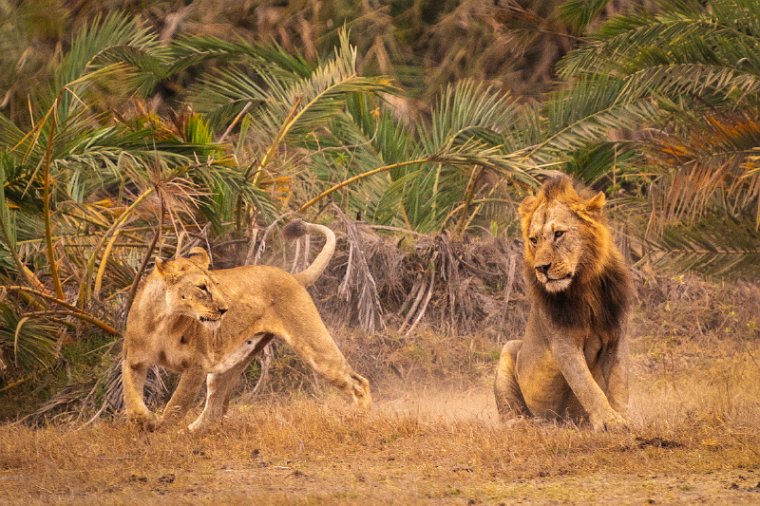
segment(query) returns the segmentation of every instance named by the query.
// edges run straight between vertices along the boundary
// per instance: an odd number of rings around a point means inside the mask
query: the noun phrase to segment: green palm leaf
[[[713,276],[729,277],[744,276],[754,276],[760,268],[760,240],[754,227],[748,225],[753,221],[747,216],[737,219],[727,218],[719,208],[717,213],[712,213],[693,225],[686,227],[669,227],[660,235],[647,240],[648,254],[655,264],[660,266],[683,271],[692,270]]]

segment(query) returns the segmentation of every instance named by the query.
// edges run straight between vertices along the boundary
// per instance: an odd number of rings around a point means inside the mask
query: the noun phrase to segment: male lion
[[[532,305],[524,339],[507,342],[502,351],[496,375],[495,392],[498,411],[504,417],[535,416],[550,419],[567,419],[577,422],[588,420],[595,430],[614,430],[627,428],[628,378],[628,346],[624,331],[626,315],[633,291],[631,276],[619,251],[614,245],[603,215],[604,193],[593,194],[582,188],[574,188],[570,177],[560,176],[546,181],[536,197],[529,196],[520,204],[519,211],[524,241],[524,275]]]
[[[195,430],[223,416],[233,389],[243,371],[255,355],[274,337],[282,339],[311,367],[353,398],[354,402],[363,407],[371,405],[370,385],[365,378],[353,371],[331,337],[305,287],[313,283],[325,269],[335,250],[335,235],[325,226],[296,221],[285,227],[284,234],[291,238],[310,232],[321,232],[326,238],[325,245],[312,264],[295,275],[270,266],[247,266],[209,271],[210,258],[203,248],[192,248],[188,257],[164,261],[158,259],[154,270],[147,278],[138,293],[127,318],[122,369],[124,395],[127,417],[150,429],[182,419],[206,379],[207,395],[204,411],[188,428]],[[147,370],[155,363],[181,374],[178,385],[160,418],[148,410],[142,399]]]

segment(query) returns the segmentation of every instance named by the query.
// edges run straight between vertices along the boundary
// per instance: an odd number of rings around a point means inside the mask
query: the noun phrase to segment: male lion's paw
[[[626,432],[630,430],[630,421],[627,417],[616,411],[611,410],[602,417],[592,417],[590,421],[594,430],[598,432],[604,431],[611,432]]]
[[[147,412],[145,413],[129,413],[127,416],[128,421],[144,431],[152,432],[158,429],[161,425],[161,419],[155,414],[151,412]]]
[[[509,429],[514,429],[523,428],[529,426],[537,421],[524,416],[511,414],[500,414],[499,420],[503,427]]]
[[[354,405],[362,412],[368,412],[371,410],[373,403],[371,396],[368,394],[362,396],[358,396],[354,398]]]

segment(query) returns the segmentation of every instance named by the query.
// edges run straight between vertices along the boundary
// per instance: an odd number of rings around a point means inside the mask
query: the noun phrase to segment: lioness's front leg
[[[249,357],[225,372],[216,374],[215,372],[207,375],[206,382],[207,388],[205,405],[202,413],[187,427],[191,431],[196,431],[205,427],[208,423],[222,418],[227,410],[230,397],[233,390],[237,385],[243,372],[247,368],[256,353],[252,353]]]
[[[550,343],[552,353],[559,369],[578,400],[589,415],[590,422],[595,430],[615,430],[627,428],[627,421],[625,417],[613,409],[606,395],[594,379],[586,361],[583,351],[573,340],[553,337]]]
[[[190,408],[193,402],[197,397],[206,376],[206,374],[202,367],[198,366],[192,366],[182,373],[177,387],[171,398],[165,407],[162,420],[162,424],[170,424],[178,421],[182,419]]]
[[[158,417],[148,409],[144,402],[144,387],[147,375],[148,367],[147,363],[143,362],[133,362],[125,358],[122,362],[122,383],[126,414],[128,419],[139,424],[144,428],[151,430],[155,429],[158,424]]]

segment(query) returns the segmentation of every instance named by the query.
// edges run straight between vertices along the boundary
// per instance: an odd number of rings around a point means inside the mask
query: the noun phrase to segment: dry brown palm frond
[[[337,295],[357,311],[356,318],[359,324],[365,331],[372,333],[384,329],[385,325],[382,306],[378,294],[377,285],[368,264],[365,254],[366,247],[365,242],[367,237],[359,228],[356,223],[347,219],[340,209],[334,206],[334,210],[341,220],[345,228],[349,250],[345,274],[341,283],[338,288]]]
[[[261,394],[265,386],[269,383],[273,358],[274,358],[274,343],[270,341],[256,358],[258,369],[258,375],[256,380],[252,387],[248,383],[244,381],[244,383],[241,388],[244,393],[240,396],[239,401],[242,403],[248,403],[252,402],[254,398]],[[245,381],[248,377],[244,376]]]
[[[315,299],[321,311],[332,324],[353,326],[360,324],[359,315],[373,307],[381,307],[383,320],[394,333],[411,336],[422,327],[432,328],[448,335],[468,334],[485,331],[500,340],[522,317],[510,311],[522,304],[522,278],[518,275],[521,256],[517,245],[505,241],[486,238],[465,242],[453,240],[444,235],[433,237],[417,234],[407,234],[401,240],[396,236],[381,235],[368,225],[344,221],[344,226],[356,230],[354,239],[340,240],[335,256],[324,275],[314,286]],[[371,287],[377,294],[377,306],[371,303],[371,298],[361,299],[356,291],[359,282]],[[344,290],[344,298],[336,296]],[[358,261],[360,247],[362,259]]]
[[[679,129],[671,133],[659,132],[650,136],[650,161],[653,166],[660,168],[661,176],[651,187],[649,193],[652,209],[648,232],[648,237],[655,237],[661,234],[666,226],[694,224],[719,207],[728,216],[736,217],[749,210],[760,217],[760,175],[747,170],[752,163],[751,152],[760,142],[760,122],[748,111],[733,111],[725,113],[715,113],[694,119],[685,130]]]
[[[32,412],[19,419],[18,423],[39,427],[51,423],[73,424],[82,427],[102,416],[114,416],[123,410],[121,374],[121,353],[114,355],[107,369],[91,380],[69,385],[56,392],[51,399],[40,405]],[[148,406],[154,409],[166,403],[173,388],[174,382],[172,377],[155,365],[149,371],[145,387],[145,399]]]

